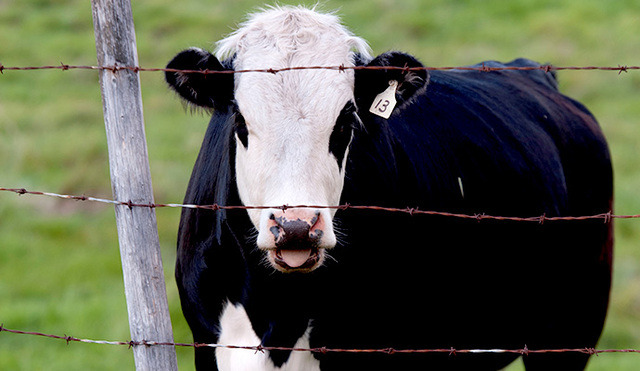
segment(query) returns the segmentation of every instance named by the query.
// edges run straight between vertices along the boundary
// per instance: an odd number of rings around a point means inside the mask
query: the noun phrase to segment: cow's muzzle
[[[325,256],[325,249],[335,245],[335,237],[327,239],[325,235],[328,227],[332,235],[331,225],[327,223],[327,217],[321,211],[304,209],[270,211],[267,221],[261,232],[265,233],[268,229],[267,237],[259,236],[259,247],[268,250],[267,255],[269,261],[274,268],[283,272],[309,272],[321,266]]]

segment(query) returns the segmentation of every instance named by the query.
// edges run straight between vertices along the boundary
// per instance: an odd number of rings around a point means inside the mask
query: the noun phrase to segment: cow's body
[[[602,330],[608,301],[611,274],[612,226],[599,220],[543,223],[476,220],[348,209],[335,215],[339,241],[318,269],[285,273],[275,271],[255,244],[255,224],[243,210],[217,211],[184,209],[181,220],[176,274],[184,312],[197,342],[253,346],[422,349],[433,348],[529,349],[594,347]],[[553,76],[538,70],[489,72],[459,71],[431,72],[427,84],[399,103],[389,120],[367,113],[372,96],[382,91],[388,79],[374,80],[379,72],[361,71],[355,72],[355,99],[362,125],[355,129],[346,160],[341,203],[508,216],[577,216],[610,212],[612,201],[612,172],[606,143],[594,118],[582,105],[558,93]],[[198,348],[195,355],[198,369],[345,369],[449,369],[492,370],[507,366],[517,355],[382,354],[318,353]],[[238,150],[237,108],[231,100],[215,107],[185,198],[185,203],[233,205],[243,204],[236,182],[235,157]],[[586,365],[588,354],[531,354],[524,359],[528,370],[580,370]],[[509,65],[534,66],[533,62],[518,59]],[[388,54],[380,64],[404,55]]]

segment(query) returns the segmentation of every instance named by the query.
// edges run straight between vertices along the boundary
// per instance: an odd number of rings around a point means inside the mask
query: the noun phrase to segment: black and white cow
[[[183,210],[179,232],[176,274],[184,313],[196,342],[252,346],[352,348],[542,349],[594,347],[603,328],[610,287],[612,250],[612,224],[597,220],[533,223],[463,219],[375,211],[277,207],[263,210]],[[166,73],[168,84],[189,102],[213,112],[185,197],[185,203],[231,205],[372,205],[463,213],[514,216],[573,216],[605,213],[612,208],[612,170],[607,145],[595,119],[581,104],[559,93],[554,76],[541,70],[484,72],[455,70],[446,72],[348,69],[229,74]],[[168,68],[196,70],[235,70],[305,66],[422,66],[413,56],[391,51],[372,59],[366,42],[347,31],[336,16],[303,8],[275,7],[252,16],[236,32],[219,43],[217,57],[201,49],[185,49],[170,62]],[[197,369],[248,370],[383,370],[449,369],[494,370],[504,367],[519,356],[514,354],[368,354],[197,348]],[[525,355],[526,370],[582,370],[589,354],[562,353]],[[388,120],[368,112],[374,98],[390,87],[398,102]],[[506,66],[538,66],[531,61],[519,59]],[[485,62],[489,66],[504,66],[496,62]]]

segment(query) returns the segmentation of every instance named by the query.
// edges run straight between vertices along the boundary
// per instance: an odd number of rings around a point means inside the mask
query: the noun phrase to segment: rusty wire
[[[120,201],[87,196],[67,195],[49,192],[31,191],[21,188],[8,188],[0,187],[0,191],[11,192],[21,195],[27,194],[82,201],[96,202],[129,207],[162,208],[181,208],[200,209],[217,211],[222,210],[280,209],[284,211],[297,208],[331,209],[344,210],[365,210],[406,213],[412,215],[431,215],[465,219],[471,219],[479,221],[490,220],[544,223],[548,221],[579,221],[597,219],[602,219],[604,223],[608,223],[615,219],[640,219],[640,214],[630,215],[617,215],[610,211],[600,214],[577,216],[548,216],[544,215],[527,217],[501,216],[482,214],[466,214],[427,210],[423,210],[413,207],[400,208],[346,204],[340,205],[274,205],[270,206],[264,205],[253,206],[237,205],[221,205],[215,204],[205,205],[167,203],[137,203],[130,200],[126,201]]]
[[[5,66],[0,62],[0,75],[5,71],[17,71],[50,70],[54,69],[63,71],[75,69],[82,70],[108,70],[114,73],[123,70],[128,70],[136,73],[141,72],[175,72],[186,73],[219,74],[260,73],[267,73],[276,74],[282,72],[298,70],[334,70],[338,71],[353,70],[399,70],[407,72],[414,71],[432,71],[455,70],[488,72],[505,70],[510,71],[522,71],[541,70],[547,72],[566,70],[584,70],[617,71],[619,74],[633,70],[640,70],[640,66],[630,66],[626,65],[610,66],[555,66],[548,64],[537,66],[514,66],[492,67],[484,64],[484,62],[478,66],[436,67],[364,66],[303,66],[279,68],[250,69],[240,70],[198,70],[159,68],[145,68],[137,66],[122,66],[116,65],[102,66],[80,65],[70,65],[62,63],[58,65],[30,66]]]
[[[322,347],[310,348],[283,347],[258,345],[254,346],[229,345],[213,343],[193,343],[161,342],[145,340],[137,341],[113,341],[84,339],[66,335],[57,335],[9,329],[0,324],[0,333],[5,332],[15,334],[36,336],[67,341],[67,344],[74,342],[107,345],[116,345],[132,347],[141,346],[171,346],[201,348],[205,347],[250,350],[255,352],[274,351],[286,351],[320,353],[367,353],[396,354],[417,354],[438,353],[453,356],[460,354],[504,353],[519,354],[525,356],[532,354],[547,353],[580,353],[594,355],[605,353],[640,353],[640,349],[607,349],[585,348],[543,349],[530,349],[525,345],[520,349],[460,349],[452,348],[418,349],[397,349],[392,347],[371,349],[347,349]]]

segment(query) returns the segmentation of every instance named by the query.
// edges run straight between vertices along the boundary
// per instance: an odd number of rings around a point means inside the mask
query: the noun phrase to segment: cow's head
[[[264,251],[271,265],[282,272],[310,271],[321,265],[325,258],[325,250],[336,246],[336,236],[333,226],[334,209],[318,207],[284,209],[276,206],[297,205],[327,206],[339,204],[344,181],[347,156],[354,133],[362,124],[357,111],[366,112],[376,95],[385,90],[391,80],[399,81],[398,100],[405,101],[426,83],[426,74],[395,70],[381,71],[328,70],[314,69],[272,73],[250,72],[231,74],[200,74],[181,72],[166,72],[167,81],[183,98],[196,105],[217,111],[231,106],[235,111],[236,181],[240,197],[245,206],[269,205],[274,208],[247,211],[258,233],[257,246]],[[346,66],[366,65],[410,67],[421,66],[414,58],[400,53],[386,53],[372,60],[366,42],[347,31],[336,16],[298,7],[270,8],[253,16],[229,37],[219,42],[217,57],[201,49],[191,48],[180,53],[167,65],[169,69],[224,71],[258,69],[276,69],[301,66]]]

